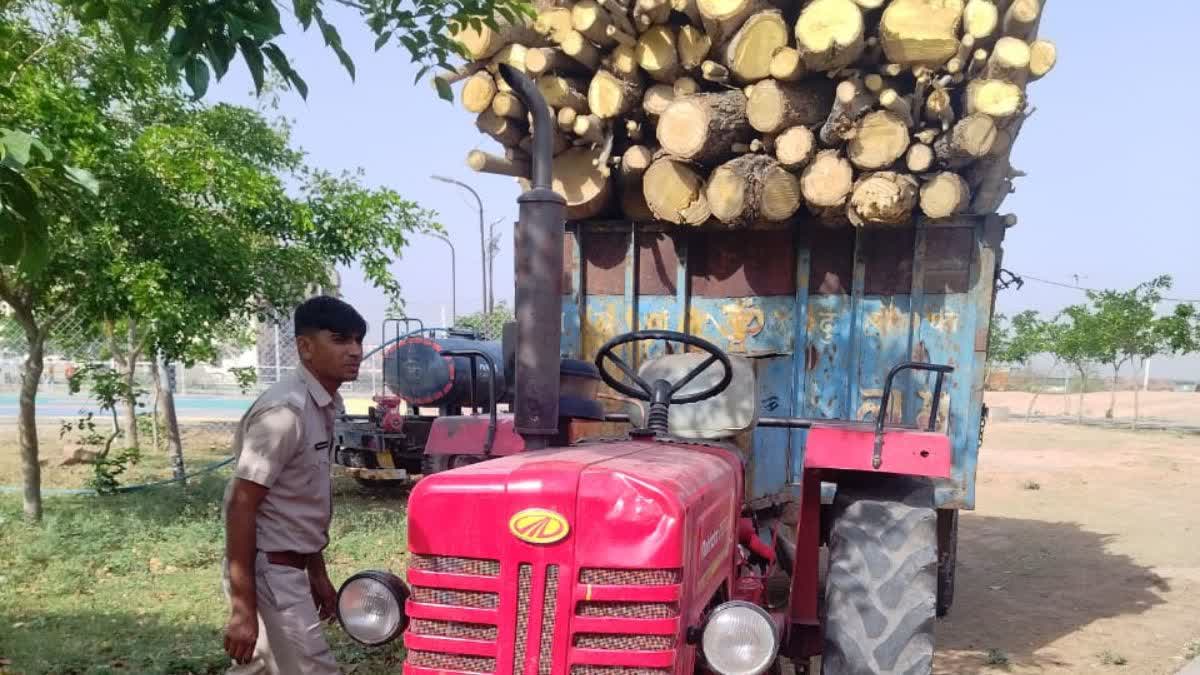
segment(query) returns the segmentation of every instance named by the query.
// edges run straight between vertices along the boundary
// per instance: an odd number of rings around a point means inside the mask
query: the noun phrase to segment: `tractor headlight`
[[[780,638],[777,624],[765,610],[753,604],[740,601],[731,601],[718,606],[710,615],[704,626],[702,637],[702,650],[709,667],[721,675],[761,675],[772,665],[778,653]]]
[[[337,599],[337,618],[348,635],[358,642],[368,646],[379,646],[387,643],[399,636],[406,626],[405,603],[409,595],[408,589],[398,577],[387,572],[375,571],[364,571],[351,576],[339,589]]]

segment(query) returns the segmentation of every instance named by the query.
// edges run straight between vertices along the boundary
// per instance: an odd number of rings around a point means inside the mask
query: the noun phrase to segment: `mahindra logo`
[[[550,544],[561,540],[566,537],[570,529],[567,520],[562,516],[550,510],[538,508],[531,508],[520,511],[513,515],[509,522],[509,528],[511,533],[520,540],[533,544]]]

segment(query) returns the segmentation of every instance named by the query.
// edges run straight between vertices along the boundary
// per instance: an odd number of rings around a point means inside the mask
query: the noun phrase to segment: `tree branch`
[[[14,68],[8,79],[7,83],[8,87],[13,85],[17,76],[21,70],[39,56],[50,44],[50,42],[45,42],[36,49]]]
[[[353,8],[357,9],[364,13],[370,13],[370,8],[366,6],[351,0],[334,0],[336,3]]]

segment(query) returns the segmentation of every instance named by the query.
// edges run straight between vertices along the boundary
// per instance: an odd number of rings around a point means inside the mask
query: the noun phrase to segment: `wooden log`
[[[610,25],[606,30],[606,34],[611,38],[613,42],[630,47],[636,47],[637,42],[637,38],[630,34],[620,30],[615,25]]]
[[[661,115],[657,127],[657,138],[662,149],[676,157],[701,163],[715,164],[728,159],[734,143],[747,142],[753,133],[746,114],[746,98],[742,92],[734,90],[720,93],[702,93],[675,100]]]
[[[1003,80],[982,79],[969,82],[965,94],[965,107],[967,114],[982,113],[997,119],[1008,119],[1024,110],[1026,101],[1022,86]]]
[[[773,153],[774,147],[771,137],[767,137],[766,139],[761,139],[757,138],[752,140],[750,144],[750,152],[762,153],[764,152]]]
[[[785,46],[776,51],[771,60],[769,68],[770,76],[778,81],[793,82],[804,78],[807,73],[807,68],[798,51],[794,48]]]
[[[568,34],[574,32],[571,12],[570,8],[554,7],[539,12],[534,24],[535,31],[555,44],[561,44]]]
[[[603,66],[613,74],[623,79],[634,79],[641,80],[641,69],[637,61],[636,42],[633,46],[621,44],[614,48],[603,61]]]
[[[621,78],[606,70],[598,70],[592,80],[588,88],[586,103],[592,113],[602,118],[614,118],[625,114],[634,109],[642,95],[642,86],[640,78],[632,79]]]
[[[517,120],[522,120],[526,119],[527,111],[525,107],[514,94],[506,92],[500,92],[496,94],[491,103],[491,109],[496,115]]]
[[[476,125],[479,131],[488,135],[504,146],[516,146],[524,136],[525,130],[517,121],[498,116],[489,109],[479,114],[476,120]]]
[[[984,49],[976,49],[973,53],[972,57],[966,69],[966,77],[968,80],[975,79],[981,76],[988,60],[988,51]]]
[[[914,65],[940,66],[955,55],[960,45],[959,33],[964,7],[963,0],[893,0],[883,12],[879,30],[883,49],[889,61],[899,64]]]
[[[1050,72],[1056,64],[1057,55],[1054,43],[1048,40],[1039,39],[1030,44],[1030,58],[1029,71],[1031,80],[1040,79]]]
[[[768,7],[767,3],[763,0],[698,0],[698,8],[703,18],[708,20],[707,30],[713,38],[714,44],[722,44],[753,14]]]
[[[513,23],[500,18],[497,24],[498,30],[482,24],[478,30],[470,26],[453,35],[453,39],[463,46],[473,61],[485,60],[492,57],[509,44],[519,43],[529,46],[543,46],[545,42],[532,26],[524,21],[523,16]]]
[[[499,65],[504,64],[510,65],[518,70],[524,70],[528,49],[525,45],[518,43],[514,43],[505,46],[493,56],[488,66],[488,70],[496,76],[498,86],[504,80],[499,75]],[[507,90],[502,87],[502,91]]]
[[[989,214],[997,212],[1005,199],[1014,189],[1012,180],[1024,174],[1013,169],[1010,163],[1008,151],[978,162],[968,168],[966,176],[968,183],[974,190],[974,195],[971,201],[971,212],[977,214]],[[1017,137],[1024,122],[1030,115],[1024,114],[1015,119],[1006,130],[1010,139]],[[1008,150],[1011,151],[1011,139]],[[1001,142],[998,137],[996,143]]]
[[[538,88],[548,104],[555,108],[569,107],[581,113],[588,111],[588,99],[584,92],[587,91],[587,82],[583,79],[552,75],[543,75],[536,79]]]
[[[705,194],[713,216],[722,222],[733,225],[750,225],[761,221],[780,222],[793,216],[802,204],[799,183],[795,176],[784,169],[771,157],[761,154],[752,153],[743,155],[721,165],[714,170],[708,182]]]
[[[564,53],[590,70],[596,69],[600,62],[600,53],[596,47],[586,40],[582,34],[576,31],[572,31],[563,38],[560,45]]]
[[[686,70],[693,70],[706,60],[712,48],[712,38],[701,29],[691,25],[680,27],[677,43],[680,66]]]
[[[607,48],[615,45],[615,40],[607,33],[607,28],[612,25],[607,12],[602,9],[594,0],[578,0],[571,9],[572,27],[601,48]]]
[[[832,211],[843,211],[853,186],[853,170],[850,163],[835,150],[825,150],[818,153],[801,175],[801,190],[804,200],[815,215],[824,220],[829,220],[831,216],[839,221],[845,216],[833,216]]]
[[[658,119],[674,100],[674,90],[672,86],[664,84],[655,84],[647,89],[642,102],[643,109],[651,119]]]
[[[948,91],[940,87],[934,89],[929,95],[925,103],[924,115],[927,120],[933,123],[939,124],[942,131],[948,130],[954,124],[954,113],[951,98]]]
[[[654,221],[658,219],[649,206],[645,197],[643,180],[639,177],[629,182],[618,181],[618,188],[621,213],[624,218],[635,223]]]
[[[901,225],[909,223],[918,199],[918,183],[913,177],[905,174],[888,171],[865,174],[855,182],[847,211],[847,215],[851,223],[857,226],[872,225]]]
[[[1004,14],[1001,26],[1004,35],[1025,39],[1031,37],[1041,15],[1041,0],[1013,0]]]
[[[613,25],[626,34],[636,34],[636,27],[630,18],[629,8],[614,0],[596,0],[605,10],[608,14],[609,18]]]
[[[440,80],[448,84],[453,84],[466,79],[473,75],[480,70],[484,69],[487,64],[483,61],[478,61],[465,64],[453,70],[444,70],[435,75],[431,80]]]
[[[902,120],[909,129],[915,126],[912,105],[908,98],[902,96],[895,90],[889,88],[880,93],[879,101],[881,107],[893,113]]]
[[[654,160],[654,150],[644,145],[633,145],[626,149],[621,158],[620,173],[623,179],[640,179]]]
[[[568,108],[562,108],[557,111],[556,117],[557,125],[559,129],[565,132],[573,133],[575,121],[579,115],[574,109]]]
[[[886,0],[855,0],[856,3],[864,12],[878,9],[885,4]]]
[[[696,93],[700,90],[699,85],[692,77],[680,77],[674,81],[672,88],[673,88],[674,96],[678,98]]]
[[[1029,80],[1032,54],[1031,46],[1022,39],[1006,36],[999,39],[993,47],[984,72],[983,79],[1002,80],[1022,85]]]
[[[956,74],[964,72],[969,64],[975,48],[975,38],[970,35],[964,35],[960,41],[959,48],[955,55],[946,63],[945,68],[948,73],[952,74]]]
[[[671,7],[669,0],[637,0],[633,10],[634,23],[639,32],[647,30],[657,25],[665,24],[670,17]]]
[[[970,191],[966,181],[958,174],[953,172],[940,172],[925,182],[920,188],[919,201],[922,212],[931,219],[941,219],[948,218],[963,212],[969,207],[971,198]]]
[[[934,147],[939,163],[950,169],[961,168],[987,155],[990,151],[996,139],[997,128],[994,120],[986,114],[976,113],[969,115],[958,121],[950,132],[942,134],[935,142]]]
[[[571,147],[566,135],[560,132],[556,129],[552,135],[552,155],[557,156],[566,150]],[[532,155],[533,147],[533,135],[525,135],[518,143],[516,147],[527,157]]]
[[[834,71],[847,67],[858,59],[865,47],[862,10],[851,0],[812,0],[802,10],[795,26],[796,48],[809,71]]]
[[[704,178],[686,163],[670,157],[663,157],[654,161],[643,174],[644,197],[651,211],[658,219],[675,224],[700,225],[711,218],[711,213],[704,191]]]
[[[963,34],[974,37],[978,42],[990,38],[995,32],[999,24],[999,14],[997,6],[993,0],[968,0],[963,11]]]
[[[735,82],[743,84],[756,82],[769,76],[771,63],[774,55],[779,49],[787,46],[789,39],[789,30],[779,10],[766,10],[757,13],[748,18],[732,37],[724,49],[724,63],[728,68]]]
[[[856,167],[869,171],[882,169],[892,165],[905,154],[911,141],[909,127],[901,117],[890,111],[875,111],[864,116],[856,126],[855,132],[847,147],[847,153],[850,160]]]
[[[730,80],[730,75],[728,69],[724,66],[708,59],[701,64],[701,69],[702,77],[708,81],[720,84],[727,84]]]
[[[489,108],[497,92],[496,82],[492,75],[486,71],[479,71],[468,78],[461,91],[461,101],[464,108],[473,113],[481,113]]]
[[[641,141],[643,137],[643,131],[641,122],[633,119],[629,119],[625,121],[626,137],[631,141]]]
[[[813,125],[822,121],[830,108],[833,98],[827,82],[819,80],[792,85],[783,84],[768,78],[756,84],[747,103],[747,116],[752,127],[762,133],[773,134],[795,125]]]
[[[914,134],[914,140],[919,143],[932,146],[940,134],[939,130],[933,129],[924,129]]]
[[[697,0],[671,0],[670,4],[673,10],[687,17],[691,26],[699,28],[704,26],[704,18],[700,12]]]
[[[611,194],[611,182],[609,178],[594,161],[600,157],[601,150],[578,147],[566,150],[554,158],[553,167],[553,189],[567,200],[567,218],[574,220],[581,220],[594,217],[603,212],[608,205]]]
[[[831,111],[820,131],[819,138],[825,146],[834,146],[848,139],[853,132],[856,122],[874,105],[875,99],[860,81],[852,79],[843,81],[837,86]]]
[[[774,139],[774,154],[781,165],[790,170],[795,171],[802,169],[813,159],[816,151],[816,140],[813,133],[807,126],[796,126],[785,130]]]
[[[575,134],[582,139],[594,143],[599,143],[603,142],[607,131],[607,126],[601,118],[596,115],[578,115],[574,123],[573,130]]]
[[[584,65],[568,55],[560,49],[550,48],[535,48],[526,50],[525,57],[525,71],[534,78],[547,73],[567,74],[578,74],[587,69]]]
[[[867,91],[877,95],[882,93],[887,88],[887,81],[879,74],[872,73],[867,75],[863,79],[863,84]]]
[[[657,82],[672,83],[680,73],[679,54],[676,45],[676,36],[674,28],[668,25],[654,25],[640,35],[635,52],[638,64]]]
[[[932,147],[923,143],[912,143],[907,151],[905,163],[909,172],[916,174],[925,173],[931,169],[934,161],[934,153]]]
[[[530,178],[530,161],[511,160],[503,157],[499,157],[479,150],[474,150],[468,153],[467,164],[473,170],[478,172]]]

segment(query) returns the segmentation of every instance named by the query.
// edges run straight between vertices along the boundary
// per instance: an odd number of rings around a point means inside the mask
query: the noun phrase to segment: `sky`
[[[1027,276],[1024,288],[1000,291],[996,310],[1011,315],[1028,308],[1050,313],[1084,299],[1083,293],[1031,279],[1100,288],[1128,288],[1164,273],[1175,278],[1171,297],[1200,300],[1200,211],[1194,205],[1200,193],[1200,137],[1190,119],[1200,108],[1200,90],[1186,84],[1177,65],[1194,59],[1194,26],[1200,23],[1200,3],[1174,1],[1154,3],[1154,11],[1099,11],[1097,3],[1050,2],[1039,33],[1058,44],[1057,68],[1028,90],[1036,113],[1024,124],[1013,155],[1013,166],[1027,173],[1001,209],[1020,217],[1005,239],[1003,268]],[[278,112],[291,120],[294,142],[308,153],[309,163],[331,171],[363,169],[367,184],[389,187],[437,212],[457,251],[457,307],[460,314],[481,309],[479,215],[473,197],[463,189],[432,180],[430,175],[445,175],[470,184],[482,197],[485,223],[501,219],[502,247],[495,264],[496,299],[511,299],[513,270],[511,236],[519,190],[513,178],[474,173],[464,165],[467,152],[479,148],[497,151],[493,142],[475,131],[473,115],[436,97],[428,81],[412,83],[416,70],[402,49],[387,47],[375,54],[372,35],[351,10],[329,6],[358,70],[353,82],[314,30],[304,34],[295,25],[281,41],[311,89],[307,101],[292,92],[281,95]],[[450,316],[450,254],[445,242],[418,235],[393,266],[411,314],[434,326]],[[343,292],[378,328],[386,303],[354,269],[342,270]],[[212,91],[212,99],[252,106],[256,104],[244,65],[239,62]],[[1200,379],[1200,356],[1160,360],[1151,365],[1154,376]]]

